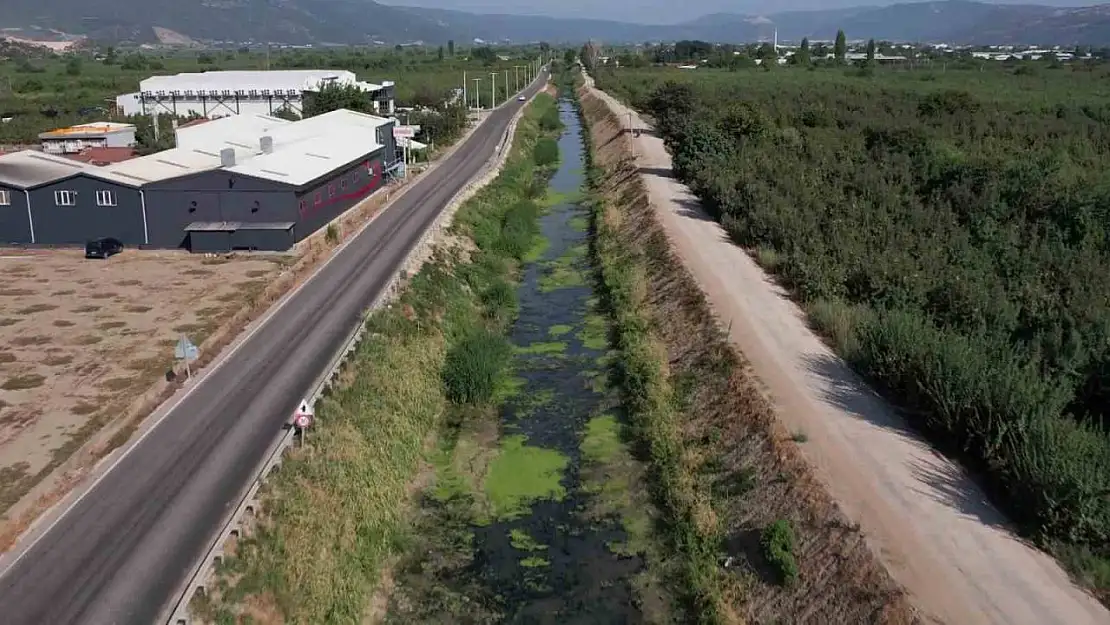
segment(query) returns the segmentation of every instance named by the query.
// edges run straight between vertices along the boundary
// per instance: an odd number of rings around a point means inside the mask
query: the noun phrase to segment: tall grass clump
[[[486,328],[479,328],[470,333],[448,351],[443,371],[443,376],[447,398],[454,403],[486,404],[493,398],[499,380],[507,366],[512,353],[511,345],[503,335]]]
[[[472,239],[475,249],[461,252],[469,246],[440,247],[409,283],[394,306],[375,312],[367,322],[367,333],[346,366],[342,384],[323,398],[317,408],[319,418],[305,448],[294,450],[268,484],[264,495],[265,519],[253,534],[241,542],[234,556],[226,558],[211,590],[193,606],[195,615],[209,622],[238,622],[248,605],[288,624],[361,623],[382,572],[406,546],[412,526],[408,506],[412,481],[426,461],[425,450],[454,402],[488,402],[510,359],[510,349],[502,334],[517,313],[514,287],[520,262],[508,248],[527,247],[537,231],[523,223],[538,211],[522,207],[531,197],[536,167],[532,160],[534,142],[542,135],[538,119],[556,104],[550,96],[540,95],[529,107],[518,124],[511,153],[501,175],[460,208],[450,234]]]
[[[542,166],[549,166],[557,164],[559,159],[559,150],[557,142],[553,139],[549,138],[545,138],[538,141],[534,148],[534,160],[537,165]]]
[[[795,541],[794,531],[789,521],[784,519],[779,519],[766,528],[762,533],[760,540],[761,549],[764,557],[775,570],[781,582],[785,585],[793,584],[797,580],[799,572],[797,563],[794,555]]]

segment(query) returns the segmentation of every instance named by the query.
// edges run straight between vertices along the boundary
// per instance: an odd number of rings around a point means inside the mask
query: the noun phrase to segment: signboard
[[[406,125],[408,126],[395,125],[393,128],[393,136],[398,139],[405,138],[412,138],[419,132],[421,127],[418,125]]]
[[[198,357],[198,348],[185,336],[181,336],[181,337],[175,346],[175,358],[190,361],[196,360]]]
[[[294,423],[295,427],[301,430],[311,427],[314,421],[314,412],[312,408],[305,399],[303,400],[294,415]]]

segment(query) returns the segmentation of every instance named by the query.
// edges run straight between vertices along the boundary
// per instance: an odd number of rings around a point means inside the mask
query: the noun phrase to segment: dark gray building
[[[140,191],[133,185],[124,185],[107,178],[98,178],[87,165],[67,159],[29,150],[0,156],[0,243],[62,245],[83,243],[92,238],[111,235],[130,245],[139,245],[145,242],[144,222]]]
[[[0,157],[0,244],[75,245],[104,235],[120,239],[125,245],[158,248],[183,248],[208,252],[238,249],[283,251],[323,227],[379,189],[388,173],[398,165],[393,134],[394,120],[345,110],[341,110],[294,122],[263,115],[233,116],[177,130],[177,148],[99,168],[32,150]]]
[[[138,182],[147,219],[147,245],[161,248],[185,247],[195,251],[223,249],[284,250],[321,228],[381,187],[385,175],[396,163],[392,120],[345,110],[293,122],[265,116],[236,116],[178,130],[178,148],[104,168],[113,179]]]

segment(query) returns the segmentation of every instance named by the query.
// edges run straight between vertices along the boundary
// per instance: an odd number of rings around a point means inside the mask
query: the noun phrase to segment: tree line
[[[1110,577],[1110,249],[1110,107],[1099,101],[1097,79],[1074,74],[1073,98],[1051,102],[1013,90],[1013,75],[967,72],[976,82],[967,89],[918,81],[846,80],[843,73],[785,71],[752,74],[743,82],[721,72],[646,89],[642,83],[626,90],[629,73],[599,72],[599,85],[632,94],[635,106],[650,113],[673,155],[674,168],[737,242],[746,246],[795,293],[842,356],[906,409],[910,422],[983,475],[993,496],[1028,534],[1078,566],[1106,600]]]

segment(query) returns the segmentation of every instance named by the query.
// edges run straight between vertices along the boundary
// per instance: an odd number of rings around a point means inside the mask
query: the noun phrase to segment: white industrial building
[[[302,114],[305,99],[322,87],[331,84],[355,86],[364,91],[373,103],[375,113],[388,116],[394,113],[394,81],[384,81],[380,84],[358,81],[355,73],[345,70],[274,70],[270,71],[213,71],[150,77],[140,82],[140,91],[116,96],[116,107],[121,114],[173,115],[180,117],[195,115],[210,118],[244,114],[261,115],[272,115],[282,110],[287,110],[298,115]]]
[[[90,148],[116,148],[131,147],[136,144],[136,127],[132,124],[109,122],[94,122],[58,129],[38,134],[43,152],[55,154],[75,154]]]

